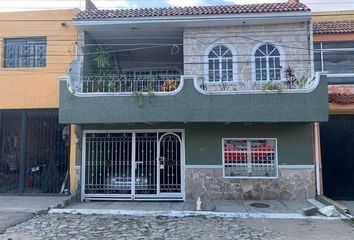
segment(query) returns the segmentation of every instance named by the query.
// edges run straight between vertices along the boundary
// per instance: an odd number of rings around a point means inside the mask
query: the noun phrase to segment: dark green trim
[[[137,97],[133,96],[110,96],[88,97],[78,97],[70,94],[65,81],[60,81],[60,100],[59,121],[62,123],[75,123],[79,124],[92,123],[127,123],[132,122],[137,123],[152,122],[150,123],[165,122],[316,122],[327,121],[328,117],[328,104],[327,81],[326,77],[322,76],[318,87],[310,93],[242,94],[228,95],[204,95],[198,92],[194,87],[192,79],[186,79],[183,87],[181,91],[175,95],[169,96],[155,96],[152,104],[149,100],[149,97],[144,97],[144,102],[142,107],[138,107]]]
[[[308,123],[297,123],[259,124],[250,124],[234,123],[226,124],[216,123],[201,123],[185,124],[177,123],[169,124],[165,123],[163,124],[136,124],[102,125],[82,125],[82,129],[86,130],[109,129],[128,129],[185,129],[185,156],[186,164],[193,165],[222,165],[222,138],[277,138],[278,150],[278,156],[279,164],[296,165],[313,165],[312,148],[312,124]],[[81,149],[77,151],[77,164],[79,165],[81,161]]]

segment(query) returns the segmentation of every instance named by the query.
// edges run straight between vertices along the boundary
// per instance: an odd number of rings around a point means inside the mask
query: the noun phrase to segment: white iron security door
[[[164,130],[144,131],[121,131],[113,130],[111,131],[84,131],[83,152],[82,181],[82,195],[83,199],[111,199],[122,200],[126,199],[137,200],[146,200],[150,199],[163,200],[184,200],[184,156],[183,131],[168,131]]]

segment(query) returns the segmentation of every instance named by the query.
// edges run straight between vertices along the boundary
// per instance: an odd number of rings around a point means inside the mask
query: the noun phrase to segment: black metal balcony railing
[[[181,79],[179,75],[146,75],[132,76],[125,74],[117,74],[119,75],[99,76],[84,76],[81,78],[80,89],[82,93],[123,93],[146,92],[172,92],[176,90],[180,84]]]

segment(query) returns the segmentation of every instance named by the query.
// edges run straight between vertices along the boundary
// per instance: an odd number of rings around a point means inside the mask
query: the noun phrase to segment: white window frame
[[[205,82],[206,83],[210,85],[219,85],[222,83],[227,84],[231,84],[237,82],[237,72],[236,74],[237,66],[237,61],[236,55],[237,57],[237,52],[233,45],[229,44],[219,43],[214,43],[207,48],[204,55],[205,57],[204,62],[205,62],[204,66],[204,70]],[[232,55],[232,81],[226,81],[222,82],[222,81],[217,82],[213,81],[209,81],[209,54],[215,47],[219,47],[217,46],[223,46],[229,49]],[[218,69],[221,69],[222,62],[220,61],[219,66],[221,67]]]
[[[267,79],[268,80],[263,80],[257,81],[256,78],[256,58],[255,54],[258,49],[262,46],[268,44],[266,45],[271,45],[277,49],[279,53],[280,63],[281,69],[280,76],[281,76],[280,80],[273,80],[274,82],[279,83],[284,82],[285,80],[284,75],[282,71],[286,68],[286,64],[285,53],[282,47],[278,44],[272,41],[264,41],[257,44],[253,47],[251,55],[252,59],[252,81],[255,83],[262,84],[270,82],[269,77],[269,56],[265,56],[266,58]]]
[[[222,138],[222,143],[221,141],[222,149],[222,162],[223,174],[223,178],[238,179],[277,179],[278,177],[279,166],[278,163],[278,151],[277,138]],[[274,161],[276,169],[276,175],[274,176],[264,177],[266,176],[226,176],[225,173],[225,160],[224,141],[227,140],[236,140],[243,141],[262,140],[272,140],[274,141],[275,151]]]
[[[323,72],[327,70],[325,69],[324,68],[324,53],[331,52],[337,52],[335,51],[342,52],[352,52],[354,55],[354,48],[323,48],[323,43],[332,43],[328,41],[317,41],[313,43],[315,44],[319,44],[320,48],[313,48],[314,54],[315,55],[316,53],[320,53],[320,59],[321,71]],[[337,73],[327,74],[327,77],[352,77],[354,76],[354,72],[352,73]],[[351,41],[333,41],[336,42],[353,42]]]

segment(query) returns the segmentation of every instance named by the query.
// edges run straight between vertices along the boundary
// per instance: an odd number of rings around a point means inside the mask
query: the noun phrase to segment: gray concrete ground
[[[196,211],[196,201],[174,202],[149,202],[137,201],[133,202],[95,201],[89,201],[87,202],[75,202],[66,207],[66,209],[86,209],[95,210],[93,209],[102,210],[123,210],[128,211],[130,210],[139,211]],[[225,201],[220,200],[214,201],[216,208],[215,212],[227,212],[250,213],[301,213],[303,208],[311,206],[313,205],[306,200],[292,201],[269,200],[265,201]],[[268,204],[270,208],[256,208],[251,206],[250,203],[260,202]]]
[[[347,207],[350,212],[350,214],[354,216],[354,201],[338,201],[338,202],[346,207]]]
[[[0,211],[0,234],[2,233],[8,228],[17,224],[27,221],[33,217],[34,217],[34,214],[33,213],[25,212],[8,212]]]
[[[47,211],[51,207],[64,202],[70,196],[0,196],[0,234],[10,227],[23,222],[27,221],[33,217],[38,213]]]
[[[178,240],[189,239],[201,239],[205,240],[228,239],[277,240],[281,239],[288,240],[299,240],[303,239],[320,240],[328,239],[345,240],[352,240],[354,235],[354,228],[345,222],[340,220],[283,220],[268,219],[264,220],[256,219],[242,219],[198,216],[186,217],[161,217],[143,216],[85,215],[63,214],[40,214],[28,221],[20,224],[8,229],[3,235],[0,235],[0,240],[22,240],[29,239],[33,240],[48,239],[108,239],[174,239]]]
[[[37,213],[39,212],[48,210],[49,207],[54,206],[63,202],[71,196],[1,196],[0,194],[0,211],[5,212],[22,212]]]

